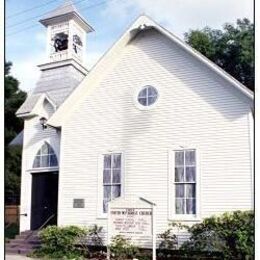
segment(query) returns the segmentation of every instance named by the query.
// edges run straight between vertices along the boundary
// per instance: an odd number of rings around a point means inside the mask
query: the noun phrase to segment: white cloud
[[[134,12],[133,8],[137,8],[139,7],[138,3],[136,6],[135,1],[137,0],[128,1],[130,0],[111,0],[113,1],[108,1],[106,7],[101,11],[101,15],[103,18],[104,19],[113,21],[114,18],[121,20],[127,20],[129,11],[130,12]]]
[[[89,51],[91,52],[87,52],[86,55],[86,60],[85,64],[87,69],[90,70],[96,63],[102,55],[104,53],[100,51],[101,52],[97,51]]]
[[[36,66],[43,62],[45,55],[45,53],[39,53],[36,57],[34,56],[28,57],[25,59],[21,59],[13,60],[12,75],[16,78],[17,78],[20,83],[19,87],[23,90],[28,92],[34,88],[36,83],[39,78],[40,74],[40,69]]]
[[[253,0],[159,0],[131,0],[132,8],[137,8],[139,14],[144,13],[149,15],[157,21],[170,28],[175,33],[180,36],[182,36],[184,32],[190,29],[202,28],[207,25],[213,28],[220,28],[225,22],[235,22],[237,18],[249,17],[253,21]],[[121,2],[113,2],[107,5],[106,9],[103,11],[107,16],[111,15],[113,17],[118,14],[117,18],[126,17],[130,9],[129,0],[127,5],[124,0]]]
[[[35,35],[35,38],[38,42],[43,43],[46,41],[46,32],[44,31],[39,31],[41,32],[37,32]]]
[[[183,33],[191,29],[202,28],[207,25],[213,28],[220,28],[226,22],[234,22],[238,18],[247,17],[253,21],[253,0],[159,0],[118,0],[116,1],[109,1],[101,13],[100,19],[104,19],[109,26],[115,31],[122,30],[122,25],[131,22],[129,17],[134,17],[143,13],[148,15],[180,37],[183,37]],[[46,34],[46,30],[40,30],[34,35],[35,45],[34,51],[39,54],[33,56],[28,50],[22,54],[23,58],[19,55],[11,59],[13,63],[12,72],[15,77],[21,82],[20,88],[27,91],[34,88],[37,81],[40,75],[40,71],[37,65],[43,63],[46,56],[45,48]],[[103,36],[102,37],[93,39],[92,45],[86,51],[86,67],[89,69],[97,62],[107,48],[103,47],[107,45],[107,37]],[[16,44],[12,49],[20,47],[17,44],[25,44],[25,41],[12,41],[11,44]]]
[[[41,53],[40,53],[36,56],[27,57],[26,59],[15,59],[11,62],[13,62],[12,71],[11,71],[13,76],[18,79],[20,83],[19,87],[23,90],[28,92],[35,88],[37,82],[40,76],[40,70],[37,65],[44,63],[46,59],[46,54],[47,53],[43,52]],[[86,67],[90,70],[94,64],[98,61],[98,59],[102,56],[103,52],[95,51],[93,52],[86,53]]]

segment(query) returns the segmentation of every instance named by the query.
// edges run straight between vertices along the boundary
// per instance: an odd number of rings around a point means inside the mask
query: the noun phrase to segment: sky
[[[139,15],[144,13],[182,39],[184,38],[184,33],[192,29],[201,29],[207,26],[216,29],[220,29],[224,23],[235,23],[237,19],[246,17],[253,21],[253,0],[74,0],[74,4],[80,13],[96,31],[87,35],[86,62],[86,66],[89,70],[110,46],[117,40]],[[19,80],[21,89],[28,91],[32,90],[35,86],[36,82],[40,75],[40,71],[37,65],[43,63],[46,58],[46,28],[38,22],[42,16],[62,4],[64,0],[6,0],[6,34],[5,38],[6,48],[6,60],[11,61],[13,65],[11,73]]]

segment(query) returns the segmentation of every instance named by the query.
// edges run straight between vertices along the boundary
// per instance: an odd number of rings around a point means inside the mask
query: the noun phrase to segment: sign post
[[[108,207],[107,244],[107,259],[110,259],[109,245],[112,237],[119,235],[129,239],[133,242],[135,242],[137,246],[143,241],[152,243],[153,260],[156,260],[156,232],[155,209],[155,204],[143,198],[139,198],[135,199],[131,198],[129,199],[119,198],[110,202]]]
[[[107,260],[110,260],[110,253],[111,255],[109,246],[110,244],[110,235],[109,237],[110,233],[110,227],[109,222],[109,218],[108,216],[107,227]],[[110,206],[108,202],[108,215],[110,215]]]
[[[153,246],[153,260],[156,260],[156,228],[155,213],[155,204],[153,204],[152,207],[153,216],[152,219],[152,224],[153,234],[152,232],[153,240],[152,239]]]

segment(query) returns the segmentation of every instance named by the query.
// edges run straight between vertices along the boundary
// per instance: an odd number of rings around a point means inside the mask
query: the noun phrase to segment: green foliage
[[[5,98],[4,102],[5,114],[5,145],[9,145],[8,144],[23,128],[23,120],[16,117],[15,113],[25,100],[26,98],[26,94],[25,92],[20,90],[19,87],[19,83],[17,79],[10,75],[10,72],[12,64],[11,62],[6,62],[5,65]]]
[[[13,239],[18,233],[19,235],[19,225],[14,223],[13,223],[9,225],[5,228],[5,238],[9,239]]]
[[[123,260],[128,259],[132,259],[137,256],[137,255],[139,252],[138,248],[132,244],[130,243],[129,239],[127,239],[120,235],[117,235],[111,239],[111,243],[109,246],[110,251],[111,253],[112,259]]]
[[[87,230],[85,229],[74,226],[61,227],[53,226],[49,226],[40,232],[39,235],[42,242],[42,246],[40,250],[35,254],[43,255],[55,258],[63,258],[65,255],[69,259],[77,257],[84,256],[85,252],[82,252],[82,249],[77,247],[76,244],[78,240],[87,235]]]
[[[204,219],[203,223],[196,224],[191,227],[187,227],[188,231],[191,235],[190,240],[186,242],[181,246],[181,250],[189,251],[214,252],[222,252],[224,256],[224,259],[254,259],[254,213],[250,211],[236,211],[231,213],[225,213],[225,214]]]
[[[88,239],[90,240],[91,244],[92,244],[99,247],[103,246],[103,242],[101,237],[100,235],[103,229],[103,227],[99,227],[99,226],[95,224],[96,225],[94,225],[88,229]]]
[[[172,222],[169,224],[169,228],[164,232],[158,235],[159,241],[160,239],[159,249],[176,250],[178,247],[178,239],[176,234],[175,233],[181,229],[185,228],[179,223]]]
[[[11,65],[13,65],[9,62],[5,62],[5,98],[4,102],[5,110],[5,169],[5,193],[6,203],[10,203],[10,197],[15,197],[19,202],[20,190],[20,185],[21,163],[21,147],[13,146],[8,146],[9,142],[23,129],[23,120],[16,117],[15,113],[25,100],[27,94],[18,88],[19,82],[14,77],[10,75]]]
[[[58,227],[56,226],[49,226],[41,231],[39,234],[42,244],[41,248],[37,250],[33,253],[34,256],[43,257],[47,257],[53,259],[83,259],[91,254],[90,253],[89,246],[87,245],[88,241],[91,241],[91,244],[95,246],[102,246],[102,240],[100,236],[100,232],[102,231],[102,227],[98,227],[96,224],[92,227],[88,228],[82,228],[75,226]]]
[[[221,67],[239,81],[252,90],[254,90],[254,24],[247,19],[238,19],[235,26],[227,23],[223,26],[223,30],[217,30],[206,27],[201,30],[191,30],[185,34],[185,41],[208,58]]]
[[[5,147],[5,191],[6,201],[7,203],[11,203],[10,198],[19,198],[20,192],[20,183],[21,163],[21,155],[22,147],[18,146],[9,146]]]

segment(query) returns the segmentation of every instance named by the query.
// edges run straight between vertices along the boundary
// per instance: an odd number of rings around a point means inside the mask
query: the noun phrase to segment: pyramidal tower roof
[[[71,0],[65,0],[62,5],[58,6],[57,8],[50,12],[44,17],[43,16],[43,20],[48,19],[62,15],[63,15],[74,12],[78,13],[78,12],[76,8]]]
[[[80,14],[74,5],[72,0],[65,0],[62,5],[59,6],[55,9],[46,14],[39,22],[46,26],[46,27],[52,24],[59,23],[65,21],[69,21],[67,20],[72,19],[76,20],[87,32],[95,31],[94,30],[86,21]]]

